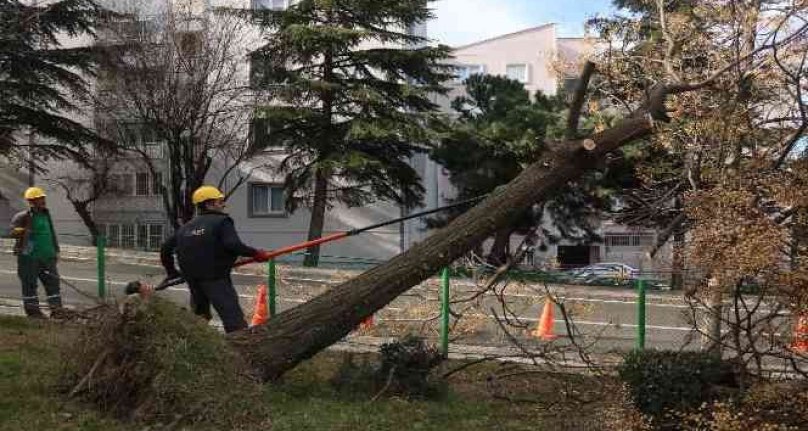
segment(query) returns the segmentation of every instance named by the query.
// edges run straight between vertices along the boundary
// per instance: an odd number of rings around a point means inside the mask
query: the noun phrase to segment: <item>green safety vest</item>
[[[30,239],[32,247],[29,257],[45,260],[55,258],[57,253],[54,238],[54,234],[51,228],[51,224],[48,214],[40,212],[34,212],[31,223],[31,232]]]

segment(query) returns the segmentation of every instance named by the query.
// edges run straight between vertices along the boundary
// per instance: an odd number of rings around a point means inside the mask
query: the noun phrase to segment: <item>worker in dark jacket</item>
[[[29,187],[23,195],[31,208],[14,215],[11,222],[11,236],[16,239],[14,252],[17,256],[18,266],[18,275],[21,281],[23,306],[26,315],[32,318],[45,318],[39,307],[38,288],[37,278],[43,283],[47,296],[47,301],[53,317],[59,317],[63,312],[60,291],[60,280],[56,265],[60,251],[57,237],[50,214],[46,206],[46,195],[44,190],[38,187]]]
[[[197,216],[177,230],[161,247],[161,261],[170,279],[180,276],[174,264],[174,253],[176,252],[182,277],[186,280],[190,290],[191,304],[194,313],[207,319],[212,319],[210,308],[212,304],[222,321],[226,333],[246,328],[247,324],[232,283],[230,274],[233,266],[239,256],[252,257],[259,261],[267,261],[266,252],[254,249],[243,244],[236,233],[233,220],[224,212],[224,196],[217,188],[210,186],[202,186],[192,194],[192,203],[197,206]]]

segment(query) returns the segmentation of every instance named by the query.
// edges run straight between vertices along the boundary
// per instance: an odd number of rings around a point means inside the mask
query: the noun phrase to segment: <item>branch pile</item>
[[[66,356],[62,382],[70,397],[79,397],[120,418],[174,426],[191,426],[195,429],[258,429],[270,426],[267,404],[262,402],[263,388],[252,379],[239,355],[230,350],[226,341],[203,321],[165,300],[154,298],[147,301],[130,300],[120,308],[109,306],[102,309],[98,318],[86,326]]]

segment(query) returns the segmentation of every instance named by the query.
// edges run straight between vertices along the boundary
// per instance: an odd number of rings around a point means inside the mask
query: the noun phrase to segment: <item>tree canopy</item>
[[[38,6],[17,0],[0,0],[0,154],[15,156],[26,146],[20,142],[21,133],[28,132],[48,139],[47,145],[39,145],[34,148],[36,157],[64,156],[71,153],[83,152],[85,144],[98,141],[94,132],[76,119],[81,112],[81,102],[87,100],[87,78],[93,76],[96,57],[89,43],[70,47],[65,42],[75,43],[77,37],[92,38],[103,11],[93,0],[64,0],[44,3]]]
[[[294,211],[301,206],[311,207],[312,214],[308,237],[313,240],[321,235],[327,208],[337,201],[355,207],[377,201],[391,201],[404,206],[413,206],[422,200],[423,190],[419,177],[408,161],[416,152],[423,151],[434,139],[430,126],[436,121],[433,96],[444,91],[441,83],[449,79],[448,69],[443,63],[449,55],[449,47],[425,45],[428,40],[412,31],[433,16],[425,0],[346,0],[334,1],[302,0],[281,11],[266,10],[256,12],[257,21],[266,31],[266,44],[253,53],[252,77],[254,86],[264,91],[272,103],[259,110],[259,117],[265,118],[269,128],[268,139],[271,145],[285,148],[289,155],[283,163],[286,180],[288,210]],[[319,249],[311,249],[307,264],[316,264]]]

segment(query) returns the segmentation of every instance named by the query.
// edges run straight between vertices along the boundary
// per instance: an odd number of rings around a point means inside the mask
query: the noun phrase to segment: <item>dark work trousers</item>
[[[47,259],[45,260],[22,255],[18,255],[18,275],[20,279],[22,287],[22,297],[24,309],[27,315],[41,315],[37,290],[38,286],[37,281],[41,281],[45,289],[49,306],[52,311],[62,307],[62,301],[60,293],[60,280],[56,264],[56,259]]]
[[[212,305],[221,319],[226,333],[242,329],[247,328],[247,324],[244,317],[244,314],[240,306],[237,294],[229,276],[226,278],[211,280],[187,280],[189,287],[191,298],[191,307],[194,313],[209,320],[212,318],[210,307]]]

